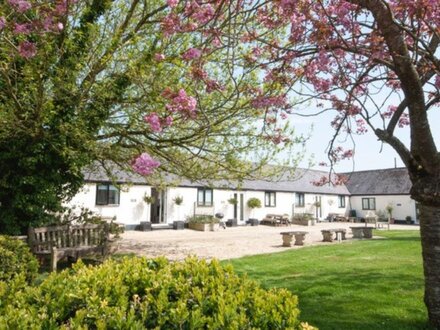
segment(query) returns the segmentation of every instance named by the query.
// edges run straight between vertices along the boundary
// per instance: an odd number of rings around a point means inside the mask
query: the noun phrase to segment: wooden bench
[[[260,224],[265,225],[279,226],[286,225],[286,226],[290,224],[289,216],[287,215],[267,214],[265,218],[264,217],[260,223]]]
[[[334,240],[335,239],[339,241],[342,240],[346,240],[346,229],[341,228],[337,228],[335,229],[331,229],[321,230],[321,232],[323,236],[323,241],[326,242],[333,242]],[[335,237],[332,235],[335,234]]]
[[[28,233],[28,243],[33,253],[37,255],[46,256],[50,255],[51,261],[51,270],[56,271],[58,261],[65,257],[71,257],[76,258],[92,253],[98,253],[102,255],[106,255],[108,251],[109,231],[109,226],[106,222],[102,224],[68,225],[60,226],[52,226],[36,228],[29,228]]]
[[[330,222],[344,222],[348,221],[347,216],[346,218],[343,214],[333,213],[329,213],[326,219],[327,220]]]
[[[372,233],[372,229],[373,231],[374,227],[350,227],[352,231],[353,235],[353,238],[357,238],[361,239],[363,238],[367,238],[369,239],[373,237]]]
[[[291,247],[292,239],[295,236],[295,240],[294,245],[300,246],[304,245],[304,241],[305,237],[308,232],[302,231],[293,231],[289,232],[281,232],[282,237],[283,241],[283,246],[287,247]]]

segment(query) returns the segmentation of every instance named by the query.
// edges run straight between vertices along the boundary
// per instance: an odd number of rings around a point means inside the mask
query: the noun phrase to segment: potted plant
[[[173,200],[174,203],[178,206],[182,205],[183,201],[183,197],[179,196],[176,196]]]
[[[313,214],[309,213],[294,213],[292,217],[292,223],[294,224],[307,226],[311,226],[315,225],[315,219],[313,218]]]
[[[406,216],[405,220],[406,222],[406,224],[412,224],[412,217],[410,216]]]
[[[173,202],[176,204],[177,218],[178,219],[173,222],[173,229],[179,230],[180,229],[184,229],[184,221],[181,221],[180,218],[180,205],[184,204],[183,203],[183,197],[179,196],[177,196],[173,198]]]
[[[257,208],[261,208],[262,204],[260,199],[254,197],[249,199],[248,198],[247,205],[249,209],[250,207],[251,211],[251,215],[253,215],[254,209]],[[256,219],[249,218],[249,223],[250,221],[251,225],[255,225],[256,224],[258,220]]]
[[[394,218],[392,218],[392,213],[394,209],[393,205],[389,204],[385,207],[387,214],[388,212],[388,217],[389,223],[394,223]]]
[[[227,223],[226,221],[227,226],[232,227],[238,226],[237,225],[237,219],[235,217],[232,219],[228,219]],[[237,198],[233,197],[227,200],[229,204],[230,204],[235,207],[238,203],[239,202]]]
[[[233,197],[227,200],[229,204],[233,205],[237,205],[238,203],[238,199]]]
[[[152,196],[147,195],[145,194],[143,198],[144,202],[148,204],[153,204],[155,202],[155,198]]]
[[[188,218],[187,217],[188,224],[188,228],[191,229],[199,231],[214,231],[218,230],[219,226],[219,219],[218,219],[211,215],[195,215]]]

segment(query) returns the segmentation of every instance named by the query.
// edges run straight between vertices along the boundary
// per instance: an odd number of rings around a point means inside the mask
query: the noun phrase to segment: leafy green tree
[[[237,29],[240,18],[222,2],[199,4],[195,2],[177,6],[177,1],[103,0],[42,2],[34,0],[10,0],[0,3],[0,35],[3,41],[0,47],[0,232],[7,233],[25,232],[27,226],[48,223],[53,213],[61,210],[62,202],[73,196],[83,184],[82,169],[96,161],[111,173],[116,167],[135,170],[142,175],[149,175],[152,181],[160,181],[161,172],[172,173],[194,179],[206,178],[215,179],[227,175],[231,179],[239,178],[254,169],[247,161],[258,158],[263,164],[282,148],[292,145],[285,125],[272,125],[265,111],[252,106],[253,84],[258,78],[258,70],[243,70],[242,60],[231,50],[239,43],[217,34],[223,29]]]

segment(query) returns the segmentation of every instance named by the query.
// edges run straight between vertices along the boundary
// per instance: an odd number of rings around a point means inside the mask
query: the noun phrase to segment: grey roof
[[[172,175],[167,175],[164,180],[171,185],[185,187],[194,187],[211,186],[214,188],[233,189],[252,190],[262,190],[284,192],[299,192],[321,194],[326,194],[349,195],[349,191],[345,185],[329,185],[317,186],[312,183],[321,180],[321,176],[328,176],[328,172],[297,168],[292,175],[287,171],[278,177],[271,180],[245,180],[241,183],[224,180],[212,182],[208,182],[203,180],[197,181],[192,181]],[[95,167],[84,170],[85,180],[89,182],[98,182],[115,181],[119,183],[146,184],[150,184],[146,178],[129,171],[125,171],[118,169],[112,170],[112,174],[113,180],[109,177],[103,168],[98,166],[93,166]]]
[[[344,174],[349,178],[346,185],[351,195],[390,195],[409,194],[410,192],[411,184],[409,176],[406,168],[391,168],[389,169],[383,169],[353,172]]]

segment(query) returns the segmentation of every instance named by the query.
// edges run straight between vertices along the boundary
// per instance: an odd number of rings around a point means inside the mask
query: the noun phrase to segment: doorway
[[[241,220],[239,221],[244,221],[244,193],[234,193],[234,198],[237,202],[234,206],[233,213],[234,219]]]
[[[314,202],[315,208],[315,216],[318,220],[322,218],[322,209],[321,196],[315,196],[315,204]]]
[[[150,211],[150,215],[151,223],[160,224],[158,223],[163,223],[165,222],[166,214],[166,190],[159,190],[156,188],[152,188],[151,191],[151,195],[153,199],[153,203],[151,203]]]

